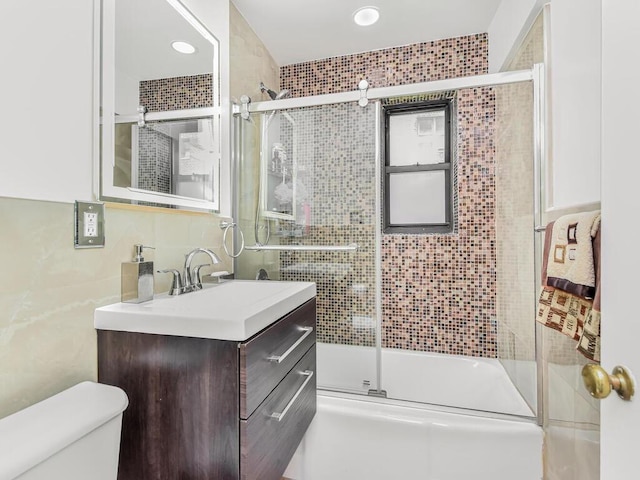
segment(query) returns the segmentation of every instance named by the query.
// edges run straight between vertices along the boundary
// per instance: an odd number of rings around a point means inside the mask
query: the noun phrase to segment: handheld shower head
[[[283,89],[276,95],[275,100],[279,100],[281,99],[288,98],[290,95],[290,91],[287,89]]]
[[[268,94],[272,101],[273,100],[279,100],[285,98],[287,98],[290,94],[289,90],[285,89],[278,93],[272,90],[265,86],[263,82],[261,82],[259,86],[261,92],[266,93]]]

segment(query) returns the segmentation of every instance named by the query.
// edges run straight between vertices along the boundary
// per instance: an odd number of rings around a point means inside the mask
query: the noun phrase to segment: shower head
[[[290,96],[290,91],[287,89],[283,89],[276,95],[275,100],[278,100],[291,97]]]
[[[290,90],[284,89],[278,93],[272,90],[265,86],[263,82],[261,82],[259,86],[260,89],[262,93],[267,93],[272,100],[278,100],[286,98],[288,98],[290,94]]]

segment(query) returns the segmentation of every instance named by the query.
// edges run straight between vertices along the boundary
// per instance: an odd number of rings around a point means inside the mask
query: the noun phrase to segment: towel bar
[[[322,251],[329,252],[327,251],[344,252],[354,252],[358,250],[359,246],[356,244],[350,244],[346,246],[333,246],[311,245],[257,245],[245,247],[245,250],[254,251]]]

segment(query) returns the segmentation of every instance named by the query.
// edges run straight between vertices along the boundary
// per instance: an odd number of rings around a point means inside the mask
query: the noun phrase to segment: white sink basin
[[[119,303],[102,307],[95,310],[94,317],[95,328],[99,330],[110,330],[202,338],[242,341],[247,339],[315,296],[316,292],[315,283],[306,282],[256,281],[233,280],[178,296],[156,295],[154,300],[139,304]]]

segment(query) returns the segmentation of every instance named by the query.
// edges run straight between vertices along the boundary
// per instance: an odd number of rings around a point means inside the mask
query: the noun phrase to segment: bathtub
[[[363,395],[375,382],[376,349],[318,343],[318,392],[317,414],[285,473],[285,477],[294,480],[396,480],[540,480],[542,476],[542,430],[534,421],[532,411],[509,380],[500,363],[494,360],[382,349],[382,385],[389,398],[379,398]]]
[[[349,394],[336,394],[321,391],[318,396],[317,413],[285,473],[285,478],[296,480],[539,480],[542,476],[542,430],[531,421],[488,418],[393,404],[386,401]]]
[[[389,398],[482,411],[494,412],[527,417],[536,416],[511,381],[500,361],[494,359],[448,355],[392,349],[382,349],[381,385]],[[322,389],[366,394],[369,389],[376,387],[376,349],[370,347],[317,343],[318,386]],[[535,365],[532,361],[528,366],[532,369],[529,378],[535,382]]]

